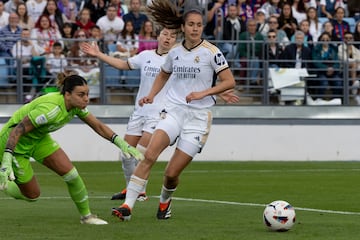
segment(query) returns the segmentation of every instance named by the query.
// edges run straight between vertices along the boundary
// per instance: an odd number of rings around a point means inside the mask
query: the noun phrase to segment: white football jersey
[[[217,74],[223,70],[229,68],[227,61],[220,50],[216,46],[205,40],[204,40],[197,46],[189,50],[184,47],[183,44],[178,44],[170,50],[165,62],[162,66],[162,70],[168,73],[171,73],[172,82],[167,94],[168,100],[176,104],[180,104],[199,109],[207,108],[215,104],[215,96],[208,96],[202,99],[189,102],[191,103],[186,103],[186,96],[192,92],[201,92],[214,86]]]
[[[156,95],[152,104],[145,104],[141,107],[139,106],[138,101],[149,94],[155,79],[161,69],[160,67],[165,61],[167,54],[160,55],[156,53],[156,49],[152,50],[145,50],[127,60],[129,65],[131,69],[140,69],[141,74],[140,81],[139,89],[137,95],[135,105],[135,109],[134,114],[142,116],[159,116],[159,114],[164,108],[165,100],[165,96],[169,86],[170,78],[168,81],[159,93]]]

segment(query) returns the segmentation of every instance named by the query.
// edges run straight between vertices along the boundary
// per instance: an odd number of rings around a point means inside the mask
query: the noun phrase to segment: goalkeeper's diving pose
[[[1,160],[0,177],[0,189],[13,198],[29,201],[35,201],[40,195],[40,189],[29,160],[32,158],[49,168],[62,177],[66,184],[71,197],[81,215],[80,222],[84,224],[94,224],[98,225],[107,224],[107,222],[92,214],[90,210],[87,190],[83,181],[76,169],[71,162],[69,158],[57,142],[52,139],[49,133],[59,129],[65,125],[76,116],[92,128],[97,133],[104,138],[110,141],[120,148],[123,154],[142,160],[143,156],[136,148],[130,146],[107,126],[90,113],[87,108],[89,101],[89,89],[85,79],[77,75],[64,76],[62,73],[58,78],[58,85],[60,92],[46,94],[21,107],[17,110],[3,127],[0,133],[0,150],[3,155]]]

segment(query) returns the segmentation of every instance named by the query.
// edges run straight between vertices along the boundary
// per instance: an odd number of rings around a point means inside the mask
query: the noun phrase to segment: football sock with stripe
[[[82,216],[86,216],[90,214],[90,210],[88,197],[88,193],[85,185],[82,179],[79,175],[75,167],[73,169],[66,174],[62,176],[64,181],[67,185],[69,193],[77,208],[79,212]]]

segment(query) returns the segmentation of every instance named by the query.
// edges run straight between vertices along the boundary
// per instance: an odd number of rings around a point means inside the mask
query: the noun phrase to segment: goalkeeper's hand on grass
[[[12,153],[8,152],[4,152],[1,166],[0,171],[0,190],[4,190],[7,189],[9,180],[10,181],[14,181],[15,179],[14,173],[12,167],[12,161],[13,157]]]
[[[134,147],[131,146],[124,140],[117,135],[112,138],[112,142],[117,146],[118,146],[126,158],[130,158],[132,157],[139,161],[145,160],[143,154]]]

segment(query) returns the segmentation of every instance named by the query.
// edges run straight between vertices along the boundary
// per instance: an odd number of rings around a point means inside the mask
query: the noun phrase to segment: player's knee
[[[38,200],[40,196],[40,190],[36,190],[25,194],[23,195],[27,198],[25,200],[29,202],[34,202]]]
[[[177,187],[178,183],[178,176],[173,176],[166,174],[165,175],[165,179],[164,184],[167,188],[172,189]]]
[[[149,164],[154,164],[156,161],[158,157],[158,154],[157,154],[152,151],[148,149],[144,154],[145,160],[143,160]]]
[[[145,147],[139,144],[138,143],[136,147],[138,151],[139,150],[144,156],[147,149],[147,147]]]

